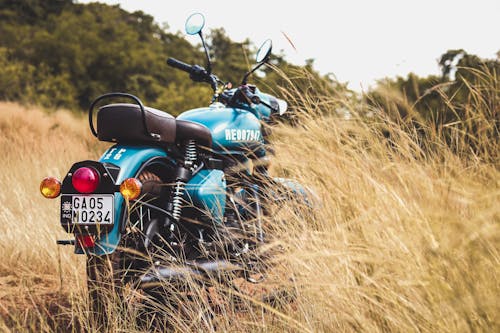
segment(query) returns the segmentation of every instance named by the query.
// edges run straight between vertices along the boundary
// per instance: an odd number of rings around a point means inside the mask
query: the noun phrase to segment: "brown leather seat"
[[[143,124],[140,108],[137,104],[132,104],[118,103],[106,105],[100,108],[97,117],[97,127],[98,139],[102,141],[138,143],[159,143],[170,144],[176,142],[176,119],[168,113],[149,107],[144,107],[147,128],[150,133],[155,134],[154,138],[147,134]]]
[[[196,140],[197,144],[204,147],[208,148],[212,148],[212,136],[210,130],[204,125],[195,122],[183,120],[176,120],[176,131],[177,141],[183,141],[191,139]]]

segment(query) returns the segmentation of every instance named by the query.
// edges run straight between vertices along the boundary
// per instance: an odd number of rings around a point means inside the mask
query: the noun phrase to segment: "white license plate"
[[[66,195],[62,196],[61,207],[61,219],[69,222],[73,224],[114,224],[114,195]]]

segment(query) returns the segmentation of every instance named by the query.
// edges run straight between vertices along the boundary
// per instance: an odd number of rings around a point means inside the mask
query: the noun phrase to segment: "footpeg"
[[[75,245],[76,242],[75,239],[70,239],[72,240],[56,240],[56,244],[59,245]]]

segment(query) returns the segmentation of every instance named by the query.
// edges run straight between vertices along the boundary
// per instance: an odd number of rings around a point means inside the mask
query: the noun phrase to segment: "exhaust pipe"
[[[225,260],[216,260],[214,261],[195,262],[187,263],[182,266],[171,266],[155,268],[150,271],[141,277],[140,282],[141,287],[147,287],[148,284],[155,284],[164,281],[184,280],[189,277],[208,277],[216,275],[224,272],[241,271],[244,269],[240,266]]]

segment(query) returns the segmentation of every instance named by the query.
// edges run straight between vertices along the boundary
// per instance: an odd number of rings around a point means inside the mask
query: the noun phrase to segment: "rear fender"
[[[100,158],[99,162],[112,164],[116,166],[120,169],[115,181],[115,185],[121,184],[125,179],[138,176],[142,169],[153,161],[159,159],[170,159],[165,151],[161,148],[150,146],[141,146],[117,144],[108,149]],[[115,192],[114,203],[115,224],[109,232],[101,232],[96,243],[95,247],[84,250],[77,246],[75,252],[79,254],[104,255],[113,253],[116,249],[121,239],[121,232],[124,228],[126,209],[125,200],[119,192]]]

